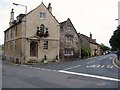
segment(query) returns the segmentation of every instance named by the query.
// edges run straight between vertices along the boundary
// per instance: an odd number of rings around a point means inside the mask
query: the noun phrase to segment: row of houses
[[[50,61],[59,60],[67,60],[75,58],[84,58],[84,56],[85,56],[83,52],[86,51],[85,53],[89,53],[90,54],[87,56],[92,56],[101,55],[101,51],[98,43],[96,43],[96,40],[92,39],[92,35],[90,32],[90,37],[87,36],[79,33],[78,34],[74,26],[69,18],[65,21],[63,22],[58,22],[58,20],[53,16],[52,12],[52,8],[51,3],[49,3],[47,8],[42,1],[40,5],[28,13],[26,14],[22,14],[18,15],[16,21],[14,18],[14,9],[11,10],[10,20],[8,29],[4,31],[4,58],[6,59],[14,62],[15,61],[22,63],[26,63],[34,61],[39,62],[43,61],[44,60]]]

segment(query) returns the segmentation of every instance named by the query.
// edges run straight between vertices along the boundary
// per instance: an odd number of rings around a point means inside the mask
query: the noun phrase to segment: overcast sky
[[[118,22],[114,20],[118,18],[118,1],[120,0],[0,0],[0,44],[3,44],[4,42],[4,30],[5,30],[9,27],[10,15],[11,9],[14,8],[15,16],[15,20],[16,18],[16,16],[21,13],[25,13],[25,8],[20,6],[16,6],[11,3],[17,3],[25,5],[27,5],[27,10],[28,12],[32,10],[42,3],[40,2],[42,1],[47,7],[48,5],[48,3],[51,2],[53,10],[52,9],[53,14],[59,22],[63,22],[64,21],[68,19],[66,18],[70,18],[77,31],[78,32],[79,32],[88,36],[89,36],[90,32],[93,34],[93,39],[96,39],[98,44],[102,43],[108,46],[109,46],[109,40],[110,38],[113,34],[114,30],[116,30],[118,23]]]

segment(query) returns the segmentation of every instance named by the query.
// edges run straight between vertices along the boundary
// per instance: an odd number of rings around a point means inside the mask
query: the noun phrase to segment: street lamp
[[[26,5],[18,4],[17,3],[13,3],[13,5],[16,5],[16,6],[22,6],[25,7],[25,33],[24,33],[24,36],[25,36],[25,42],[24,45],[22,44],[24,48],[24,49],[22,48],[24,50],[24,57],[26,56],[26,22],[28,21],[26,20],[26,14],[27,14],[27,6]],[[21,64],[23,64],[23,60],[24,58],[22,58],[22,60],[21,60]],[[22,56],[23,54],[21,54]],[[21,52],[22,53],[22,52]]]
[[[25,8],[25,14],[27,14],[27,6],[25,5],[14,3],[13,4],[13,5],[20,6],[26,7]]]

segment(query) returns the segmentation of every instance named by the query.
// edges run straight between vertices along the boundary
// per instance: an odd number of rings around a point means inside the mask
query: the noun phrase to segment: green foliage
[[[56,60],[58,60],[58,55],[56,55]]]
[[[104,45],[105,44],[100,44],[100,48],[104,51],[110,50],[110,48],[109,47]]]
[[[82,47],[81,52],[81,58],[86,58],[91,56],[91,50],[88,48],[86,48]]]
[[[44,60],[47,60],[47,56],[45,54],[44,56]]]
[[[119,27],[118,25],[117,30],[114,31],[113,36],[112,35],[109,42],[112,47],[112,50],[115,50],[120,49],[120,25]]]
[[[3,51],[4,49],[4,45],[0,45],[0,51]]]

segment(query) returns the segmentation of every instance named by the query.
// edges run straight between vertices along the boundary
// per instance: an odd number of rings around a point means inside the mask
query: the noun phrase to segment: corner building
[[[21,63],[27,63],[31,61],[35,61],[40,62],[45,58],[49,60],[50,61],[54,60],[57,57],[59,60],[59,45],[60,31],[60,27],[59,23],[56,19],[52,14],[52,8],[50,2],[47,8],[42,2],[40,5],[33,10],[29,12],[29,13],[25,15],[26,14],[20,14],[17,18],[17,20],[14,20],[14,12],[12,8],[11,14],[10,23],[9,21],[10,27],[6,30],[4,31],[5,37],[4,43],[5,47],[4,51],[4,55],[6,59],[15,62],[13,61],[18,61]]]

